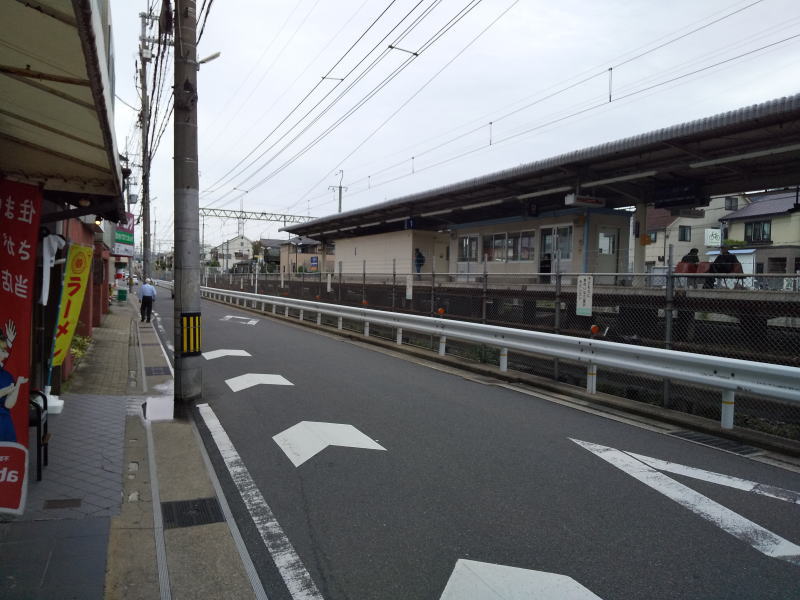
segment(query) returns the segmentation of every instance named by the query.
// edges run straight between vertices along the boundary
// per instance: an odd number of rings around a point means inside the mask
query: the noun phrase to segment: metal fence
[[[204,282],[210,287],[459,320],[631,344],[800,367],[800,278],[783,275],[695,275],[610,273],[593,275],[591,316],[578,315],[577,273],[533,273],[529,274],[453,273],[432,274],[366,273],[359,274],[336,273],[254,274],[208,274]],[[718,391],[617,369],[608,369],[597,382],[597,390],[718,420],[720,416],[720,399]],[[797,406],[752,395],[737,396],[737,425],[800,440],[800,410]],[[586,367],[573,362],[511,351],[508,356],[509,368],[586,387]],[[479,344],[456,342],[447,345],[447,353],[492,365],[500,362],[499,350]],[[438,342],[433,336],[409,333],[405,342],[436,350]],[[394,339],[393,330],[373,325],[371,335]]]

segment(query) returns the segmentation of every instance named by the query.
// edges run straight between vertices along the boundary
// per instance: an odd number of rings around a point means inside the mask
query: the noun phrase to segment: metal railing
[[[239,305],[266,313],[269,306],[275,315],[280,307],[286,318],[293,312],[304,322],[309,315],[316,315],[316,325],[323,325],[323,315],[335,318],[337,329],[343,329],[344,319],[361,324],[364,335],[370,336],[370,325],[394,329],[396,343],[403,344],[404,331],[438,337],[438,352],[444,356],[451,341],[470,342],[499,350],[499,367],[501,371],[508,371],[508,350],[581,364],[586,366],[586,388],[589,393],[597,393],[598,366],[710,388],[721,391],[720,421],[722,428],[733,428],[736,394],[764,396],[794,405],[800,405],[800,368],[790,366],[658,348],[632,345],[479,323],[303,300],[209,287],[203,287],[200,292],[205,298]]]

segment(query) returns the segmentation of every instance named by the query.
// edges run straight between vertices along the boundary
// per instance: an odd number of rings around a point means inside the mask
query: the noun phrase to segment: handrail
[[[723,391],[722,424],[728,428],[733,426],[734,393],[758,394],[800,404],[800,368],[724,357],[633,345],[440,318],[339,305],[206,287],[201,287],[202,294],[207,297],[238,299],[260,303],[265,312],[266,304],[358,321],[364,323],[367,331],[370,323],[396,328],[401,341],[402,329],[441,337],[439,352],[443,355],[446,339],[464,340],[501,348],[501,370],[507,370],[508,349],[560,358],[587,364],[589,375],[587,389],[593,393],[596,388],[596,367],[600,366],[637,372],[716,388]]]

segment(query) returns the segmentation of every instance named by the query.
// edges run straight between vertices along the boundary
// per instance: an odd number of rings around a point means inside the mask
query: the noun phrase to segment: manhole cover
[[[718,437],[700,432],[688,431],[671,432],[671,435],[690,441],[735,453],[740,455],[747,456],[753,455],[761,452],[760,449],[746,445],[736,441]]]
[[[152,366],[150,367],[145,367],[145,374],[148,376],[154,376],[171,375],[169,367],[161,366]]]
[[[183,501],[161,502],[163,522],[165,529],[187,527],[220,522],[224,520],[217,498],[211,497]]]
[[[82,500],[80,499],[52,499],[44,501],[44,509],[54,509],[73,508],[77,508],[81,506]]]

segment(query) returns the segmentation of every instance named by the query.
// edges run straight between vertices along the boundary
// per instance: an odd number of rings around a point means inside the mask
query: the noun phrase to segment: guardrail
[[[396,329],[396,342],[401,345],[403,330],[439,336],[439,354],[444,356],[448,339],[467,341],[497,347],[500,351],[500,371],[508,371],[508,350],[565,359],[587,364],[587,392],[596,393],[598,366],[631,371],[716,388],[722,392],[721,427],[732,429],[736,393],[758,394],[794,403],[800,403],[800,368],[774,364],[596,340],[446,319],[338,305],[205,287],[201,287],[202,297],[229,303],[244,301],[244,305],[266,312],[269,304],[274,315],[280,306],[287,318],[291,309],[299,310],[302,321],[305,311],[317,315],[317,324],[322,325],[322,315],[336,316],[339,330],[344,318],[363,323],[365,335],[369,335],[369,324],[382,325]]]

